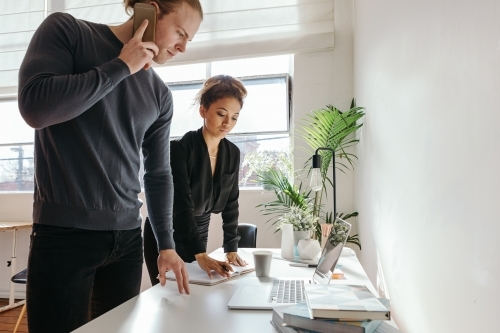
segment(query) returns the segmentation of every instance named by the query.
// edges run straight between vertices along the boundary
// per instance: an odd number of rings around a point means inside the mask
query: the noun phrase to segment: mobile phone
[[[144,33],[142,40],[144,42],[150,41],[155,42],[156,18],[156,7],[152,5],[141,3],[136,3],[134,6],[134,12],[133,33],[134,36],[137,30],[146,18],[148,21],[148,25]]]

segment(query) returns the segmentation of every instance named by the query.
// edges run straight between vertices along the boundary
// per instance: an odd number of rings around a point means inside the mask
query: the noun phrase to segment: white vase
[[[318,240],[310,239],[303,239],[298,242],[297,249],[298,254],[301,260],[309,260],[313,259],[320,253],[321,249],[321,247]]]
[[[281,258],[289,260],[293,260],[294,254],[294,246],[293,225],[291,224],[283,224],[281,228],[282,233],[281,246]]]
[[[294,229],[293,234],[293,248],[294,256],[299,256],[297,249],[298,244],[300,240],[310,238],[311,232],[310,230],[300,231],[295,231]]]

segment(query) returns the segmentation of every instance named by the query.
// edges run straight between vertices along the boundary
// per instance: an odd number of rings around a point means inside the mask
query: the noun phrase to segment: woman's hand
[[[246,266],[247,264],[247,262],[240,257],[239,256],[237,253],[238,252],[229,252],[227,253],[226,254],[227,262],[236,266]]]
[[[212,271],[214,271],[223,277],[229,277],[231,276],[230,272],[234,271],[233,270],[230,264],[226,262],[216,260],[210,257],[205,253],[201,253],[194,255],[200,267],[205,271],[206,271],[209,277],[212,278]]]

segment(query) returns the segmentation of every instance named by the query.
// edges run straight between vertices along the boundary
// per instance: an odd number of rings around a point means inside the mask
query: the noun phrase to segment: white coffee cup
[[[272,260],[272,252],[270,251],[254,251],[253,254],[254,260],[255,272],[257,277],[268,277],[270,273],[270,269]]]

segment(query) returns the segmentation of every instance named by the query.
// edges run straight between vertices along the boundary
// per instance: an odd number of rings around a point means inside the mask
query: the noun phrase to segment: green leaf
[[[260,212],[264,215],[273,215],[273,217],[265,223],[274,220],[272,224],[276,223],[276,219],[281,215],[286,214],[292,206],[296,206],[304,210],[306,210],[309,206],[311,199],[309,198],[310,192],[302,191],[302,183],[298,187],[292,184],[291,184],[286,175],[280,171],[276,170],[269,170],[265,172],[256,174],[263,185],[273,189],[276,195],[277,200],[275,200],[265,204],[261,204],[256,207],[261,207]]]

